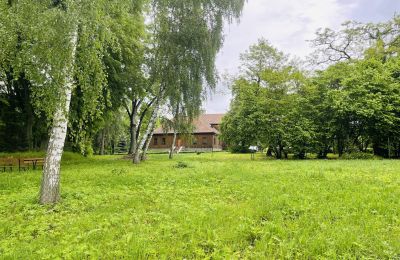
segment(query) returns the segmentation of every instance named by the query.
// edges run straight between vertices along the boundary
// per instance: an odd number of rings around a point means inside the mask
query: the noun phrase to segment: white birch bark
[[[101,138],[101,142],[100,155],[104,155],[105,153],[105,129],[102,130]]]
[[[169,159],[173,159],[175,149],[176,145],[175,147],[177,136],[176,130],[174,129],[173,141],[172,142],[170,149],[169,155]]]
[[[132,101],[132,112],[130,120],[130,136],[131,140],[130,141],[130,145],[129,154],[134,154],[137,149],[137,138],[138,138],[136,134],[137,134],[138,118],[138,112],[140,109],[139,105],[141,104],[135,101]]]
[[[173,127],[174,132],[173,139],[170,149],[169,155],[169,159],[173,159],[174,153],[174,151],[176,147],[177,132],[176,128],[177,128],[179,112],[179,103],[176,108],[174,120],[173,118]]]
[[[143,148],[143,151],[141,155],[141,161],[145,161],[147,158],[147,152],[149,148],[154,132],[155,128],[155,124],[154,123],[152,130],[151,128],[150,134],[147,138],[147,139]]]
[[[149,136],[154,129],[154,126],[159,113],[160,107],[160,100],[161,98],[160,97],[153,112],[148,125],[144,134],[140,138],[139,144],[137,145],[136,150],[134,156],[134,164],[139,164],[141,160],[141,153],[140,148],[141,150],[144,146],[148,136]]]
[[[70,39],[71,49],[70,63],[65,68],[66,75],[65,84],[62,95],[64,96],[62,101],[56,109],[53,120],[47,151],[42,178],[40,196],[40,204],[52,204],[58,202],[60,195],[60,165],[66,137],[68,124],[68,117],[70,105],[73,86],[74,85],[73,70],[75,64],[75,60],[78,38],[78,30],[76,25]]]

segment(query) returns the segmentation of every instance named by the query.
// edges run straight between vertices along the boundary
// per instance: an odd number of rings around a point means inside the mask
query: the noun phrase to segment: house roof
[[[219,134],[219,131],[215,128],[211,126],[213,125],[217,125],[221,124],[222,119],[224,115],[225,114],[203,114],[193,121],[194,130],[193,132],[194,134],[199,133],[210,133]],[[161,126],[154,131],[154,134],[172,134],[174,133],[173,129],[169,129],[168,131],[165,131]]]

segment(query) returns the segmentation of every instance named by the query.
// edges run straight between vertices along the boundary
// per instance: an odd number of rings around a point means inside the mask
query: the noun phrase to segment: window
[[[158,138],[156,136],[154,139],[154,145],[158,145]]]
[[[214,145],[216,145],[216,141],[217,141],[215,136],[214,138],[213,136]]]
[[[197,145],[197,137],[194,137],[193,140],[193,145]]]
[[[166,138],[162,138],[162,145],[166,145]]]
[[[202,139],[202,143],[203,145],[207,145],[208,144],[207,139],[207,137],[203,137]]]

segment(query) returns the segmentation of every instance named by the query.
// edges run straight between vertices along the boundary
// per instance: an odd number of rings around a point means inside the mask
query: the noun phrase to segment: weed
[[[181,161],[177,163],[174,167],[178,169],[182,169],[187,168],[190,166],[185,162],[181,162]]]
[[[115,175],[119,175],[126,174],[128,171],[125,169],[114,169],[110,172]]]

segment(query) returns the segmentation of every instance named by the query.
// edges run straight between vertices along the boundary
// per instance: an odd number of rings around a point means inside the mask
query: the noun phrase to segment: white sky
[[[303,58],[311,52],[307,40],[313,39],[315,31],[319,28],[329,27],[335,29],[339,27],[342,22],[349,20],[355,20],[363,22],[377,22],[389,20],[396,13],[400,13],[400,0],[248,0],[244,8],[239,24],[235,23],[230,25],[226,25],[225,32],[225,41],[224,46],[217,59],[217,67],[220,74],[228,73],[235,74],[238,70],[239,64],[239,55],[249,48],[249,46],[257,42],[259,38],[263,37],[270,41],[274,46],[286,53]],[[215,93],[211,95],[205,105],[207,113],[223,113],[228,110],[231,97],[230,91],[226,85],[221,82]]]

